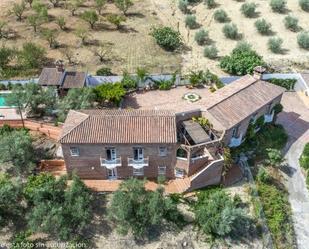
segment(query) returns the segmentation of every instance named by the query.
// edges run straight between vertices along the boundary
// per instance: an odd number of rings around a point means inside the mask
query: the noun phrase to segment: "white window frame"
[[[175,169],[175,177],[178,178],[183,178],[185,176],[185,172],[184,169],[176,168]]]
[[[158,166],[158,175],[166,175],[166,166],[162,165]]]
[[[166,156],[167,156],[167,147],[163,146],[160,146],[159,149],[159,156],[163,157]]]
[[[136,176],[143,176],[144,174],[144,168],[137,169],[133,168],[133,175]]]
[[[71,156],[76,157],[80,156],[79,148],[77,147],[70,147],[70,152]]]

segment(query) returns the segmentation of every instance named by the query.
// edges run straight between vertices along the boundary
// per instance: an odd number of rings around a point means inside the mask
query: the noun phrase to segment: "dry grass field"
[[[28,6],[22,22],[18,22],[15,16],[8,15],[8,10],[12,9],[12,4],[21,0],[0,0],[0,19],[6,21],[10,29],[16,32],[17,36],[15,39],[8,39],[1,42],[9,46],[21,47],[24,41],[32,41],[45,47],[47,51],[47,56],[52,60],[63,59],[64,57],[60,50],[72,50],[74,56],[75,68],[86,70],[93,73],[99,68],[103,66],[112,68],[114,73],[120,73],[124,70],[134,73],[138,67],[145,67],[152,72],[168,72],[178,70],[181,62],[181,54],[167,52],[160,48],[149,34],[152,26],[157,26],[162,24],[153,9],[151,3],[147,0],[135,0],[135,4],[129,9],[127,19],[123,24],[122,30],[117,30],[114,26],[106,21],[107,14],[115,13],[120,15],[120,11],[112,4],[107,4],[104,9],[101,17],[94,30],[89,29],[89,24],[80,18],[81,13],[90,8],[95,9],[94,4],[94,0],[89,0],[76,12],[76,16],[72,17],[70,11],[65,9],[63,6],[59,8],[53,8],[49,1],[43,0],[49,7],[48,12],[50,18],[50,22],[44,24],[38,29],[46,28],[57,29],[59,33],[57,39],[60,48],[50,50],[47,41],[43,39],[39,32],[34,33],[32,27],[28,25],[26,19],[32,12]],[[100,42],[110,45],[111,49],[108,62],[100,63],[98,57],[94,56],[93,51]],[[82,45],[80,40],[75,34],[75,30],[82,27],[88,29],[91,35],[87,40],[88,46]],[[59,16],[65,17],[67,30],[62,32],[54,20]]]
[[[60,48],[54,49],[49,49],[48,44],[39,33],[34,33],[25,18],[33,12],[28,7],[22,22],[18,22],[15,17],[7,14],[12,7],[13,2],[20,2],[20,0],[0,0],[1,9],[0,18],[7,21],[10,29],[16,32],[17,38],[1,41],[10,46],[20,47],[24,41],[32,41],[44,46],[48,52],[48,58],[55,60],[65,58],[60,50],[71,50],[73,54],[75,65],[70,67],[86,70],[93,73],[102,66],[109,67],[116,73],[121,73],[126,70],[132,73],[139,67],[145,67],[152,73],[171,72],[180,69],[184,72],[197,69],[209,69],[218,74],[224,74],[218,66],[219,60],[208,59],[203,56],[204,47],[197,45],[193,37],[199,28],[190,30],[185,27],[185,16],[178,8],[178,0],[134,0],[134,6],[129,9],[127,19],[121,30],[117,30],[113,25],[107,22],[106,16],[111,13],[121,14],[113,4],[109,3],[105,6],[102,15],[94,30],[90,30],[89,24],[80,18],[82,12],[90,8],[95,9],[93,0],[88,0],[77,12],[76,16],[72,17],[69,10],[62,7],[54,9],[48,0],[41,0],[50,6],[48,11],[51,20],[40,27],[60,30],[57,39]],[[218,57],[229,54],[239,40],[226,39],[222,31],[223,23],[216,22],[213,17],[215,10],[222,9],[227,12],[231,22],[236,24],[242,36],[241,41],[246,41],[252,44],[253,48],[264,57],[265,61],[278,69],[285,70],[300,70],[309,68],[309,51],[300,49],[297,43],[297,36],[299,32],[293,32],[286,29],[283,20],[289,14],[298,18],[301,30],[309,30],[309,13],[301,10],[297,0],[287,0],[287,11],[282,14],[272,12],[269,4],[270,0],[250,0],[240,2],[231,0],[216,0],[216,8],[208,9],[202,1],[191,8],[192,14],[196,15],[198,24],[209,32],[209,37],[212,43],[217,47],[219,52]],[[179,29],[186,47],[182,52],[176,53],[167,52],[158,46],[149,34],[152,26],[164,25]],[[109,60],[102,63],[94,55],[93,51],[100,42],[109,43],[111,47]],[[255,30],[254,22],[259,18],[264,18],[272,24],[272,34],[264,37]],[[267,48],[267,41],[272,36],[277,36],[283,39],[283,46],[284,52],[280,54],[274,54]],[[247,18],[241,14],[240,7],[245,2],[253,2],[257,4],[257,15],[253,18]],[[80,40],[73,32],[80,27],[88,28],[91,35],[86,46],[81,44]],[[67,30],[61,31],[54,21],[57,16],[65,16]]]

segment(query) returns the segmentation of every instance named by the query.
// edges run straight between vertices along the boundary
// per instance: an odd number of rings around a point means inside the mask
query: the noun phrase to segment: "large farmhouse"
[[[211,94],[208,89],[188,89],[183,86],[167,91],[143,91],[134,93],[125,99],[120,110],[96,110],[70,111],[66,120],[60,140],[62,147],[66,166],[69,173],[75,171],[82,179],[125,179],[133,176],[152,179],[162,175],[169,179],[182,178],[186,179],[185,191],[220,183],[224,161],[222,155],[222,145],[233,147],[239,146],[244,139],[249,123],[263,117],[264,122],[272,122],[274,115],[274,108],[281,100],[284,89],[280,87],[261,80],[261,76],[257,71],[254,76],[247,75]],[[209,125],[202,125],[191,118],[203,117],[209,121]]]

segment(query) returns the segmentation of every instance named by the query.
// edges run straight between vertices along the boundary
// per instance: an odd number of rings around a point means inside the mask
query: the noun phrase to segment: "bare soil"
[[[227,0],[217,0],[217,7],[209,10],[202,2],[193,6],[190,11],[196,15],[200,28],[205,28],[209,33],[210,41],[219,49],[219,57],[214,61],[203,56],[204,46],[199,46],[194,40],[194,36],[198,29],[190,30],[185,27],[185,16],[178,8],[178,0],[135,0],[134,6],[130,9],[127,19],[120,31],[107,22],[106,16],[111,13],[121,13],[113,4],[107,4],[99,21],[94,30],[90,30],[89,25],[78,16],[85,10],[94,7],[94,0],[88,0],[84,6],[77,11],[77,17],[72,17],[69,11],[64,8],[53,8],[48,1],[44,0],[50,6],[49,13],[51,20],[48,24],[43,24],[41,28],[53,28],[59,30],[58,40],[60,49],[49,49],[46,41],[38,33],[34,34],[31,27],[26,23],[26,17],[32,13],[29,9],[25,12],[25,16],[22,22],[18,22],[15,17],[7,14],[13,3],[20,0],[0,0],[1,11],[0,18],[6,20],[12,30],[16,32],[17,37],[3,42],[11,46],[21,47],[23,41],[33,41],[45,47],[48,52],[48,58],[52,60],[64,59],[61,49],[68,49],[73,51],[75,64],[73,68],[86,70],[93,74],[98,68],[104,66],[111,67],[115,73],[120,73],[124,70],[134,73],[138,67],[146,67],[152,73],[171,72],[180,69],[184,72],[207,68],[220,75],[224,74],[218,66],[220,57],[229,54],[239,41],[248,41],[258,53],[262,55],[267,62],[279,70],[300,70],[309,68],[309,51],[300,49],[297,43],[297,36],[299,32],[293,32],[286,29],[283,21],[286,15],[291,14],[299,19],[299,25],[302,30],[309,30],[309,14],[299,8],[298,1],[288,0],[286,13],[280,14],[272,12],[268,0],[251,0],[257,4],[257,14],[255,18],[245,18],[239,10],[243,2]],[[167,25],[179,30],[182,36],[185,47],[182,52],[176,53],[167,52],[158,46],[149,34],[152,26]],[[221,31],[224,24],[216,22],[213,18],[213,13],[220,8],[227,12],[231,22],[236,24],[242,37],[240,40],[235,40],[226,39]],[[100,42],[110,43],[112,48],[108,60],[102,63],[94,55],[93,51]],[[255,30],[254,23],[258,18],[264,18],[271,23],[273,33],[269,36],[262,36]],[[274,54],[268,50],[267,41],[272,36],[277,36],[283,38],[283,54]],[[87,46],[83,46],[74,33],[78,27],[88,28],[91,34]],[[67,21],[67,31],[60,31],[55,22],[56,16],[64,16]]]
[[[33,13],[31,9],[27,5],[27,10],[24,14],[22,22],[18,22],[15,16],[7,14],[14,2],[21,2],[18,0],[0,0],[0,19],[7,21],[9,28],[17,34],[15,38],[2,41],[8,46],[21,47],[25,41],[32,41],[46,48],[48,60],[46,64],[59,59],[63,59],[67,62],[60,50],[72,50],[75,64],[72,68],[84,70],[93,73],[102,66],[111,68],[114,73],[121,73],[125,70],[134,73],[138,67],[145,67],[151,72],[157,73],[174,71],[180,69],[181,57],[180,53],[175,53],[167,52],[160,48],[149,34],[153,26],[162,25],[149,0],[136,0],[134,5],[128,12],[127,20],[123,23],[122,27],[119,31],[111,24],[107,22],[106,16],[112,13],[121,14],[117,8],[112,4],[107,4],[94,30],[90,29],[89,24],[80,18],[82,12],[91,8],[95,9],[94,4],[94,0],[88,0],[83,7],[79,8],[74,17],[62,6],[58,8],[53,8],[47,0],[42,1],[49,5],[48,13],[50,18],[49,22],[42,25],[37,33],[33,33],[33,28],[27,24],[27,17]],[[60,48],[54,49],[50,49],[47,41],[42,38],[39,31],[44,28],[57,29],[59,33],[57,39]],[[97,56],[95,57],[93,51],[100,43],[111,44],[111,50],[106,61],[102,64]],[[87,45],[82,45],[80,40],[75,34],[75,30],[81,27],[83,27],[89,30],[90,36],[87,40]],[[54,19],[60,16],[65,17],[67,23],[65,31],[61,31]]]
[[[300,49],[297,43],[297,33],[287,30],[284,25],[284,18],[289,14],[298,18],[301,30],[309,30],[309,13],[301,10],[296,0],[287,0],[287,11],[283,14],[273,13],[269,5],[270,0],[255,0],[249,1],[257,4],[257,16],[254,18],[245,18],[240,11],[240,7],[246,1],[216,0],[217,4],[216,8],[208,9],[202,2],[194,6],[191,10],[192,14],[195,14],[200,27],[195,30],[190,30],[185,27],[185,16],[177,7],[178,1],[151,0],[161,19],[167,25],[175,26],[175,28],[179,26],[179,30],[186,44],[191,49],[183,53],[182,67],[184,71],[188,71],[196,69],[203,69],[208,68],[217,73],[222,75],[222,72],[218,66],[218,60],[213,60],[203,57],[203,46],[199,46],[194,40],[194,36],[199,28],[203,28],[209,32],[209,37],[212,44],[216,45],[219,51],[219,56],[224,56],[230,53],[237,43],[240,40],[249,42],[258,53],[262,55],[266,61],[276,67],[283,68],[291,67],[292,68],[309,68],[309,51]],[[269,51],[267,45],[267,41],[272,36],[263,36],[258,33],[255,28],[254,23],[259,18],[264,18],[271,23],[273,32],[271,35],[281,37],[284,41],[282,54],[275,54]],[[221,9],[225,10],[229,17],[231,22],[236,24],[243,39],[237,40],[232,40],[225,38],[222,29],[224,24],[216,22],[212,17],[216,9]]]

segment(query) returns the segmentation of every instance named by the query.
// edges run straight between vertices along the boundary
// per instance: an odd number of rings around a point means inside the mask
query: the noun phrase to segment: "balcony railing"
[[[137,160],[136,160],[133,158],[128,158],[128,166],[130,166],[136,169],[139,169],[145,167],[149,165],[149,158],[145,158]]]
[[[101,166],[105,167],[109,169],[112,169],[116,167],[121,166],[121,157],[119,157],[113,160],[109,160],[105,158],[100,158]]]

